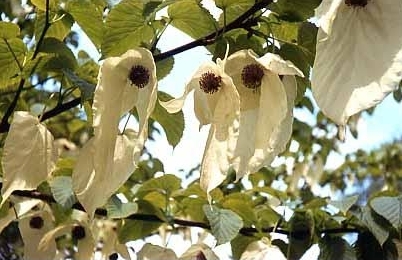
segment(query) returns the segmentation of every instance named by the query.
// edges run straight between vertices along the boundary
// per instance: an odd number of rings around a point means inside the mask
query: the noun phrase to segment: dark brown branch
[[[81,98],[76,98],[68,102],[58,105],[52,109],[44,113],[41,118],[41,121],[51,118],[68,110],[75,107],[80,104],[81,100]],[[5,122],[0,124],[0,133],[4,133],[9,131],[10,124],[7,122]],[[6,118],[6,116],[2,117],[5,118]],[[7,119],[9,117],[8,115]]]
[[[77,106],[81,103],[81,98],[76,98],[68,102],[64,103],[58,105],[52,109],[44,113],[41,118],[41,121],[43,121],[50,118],[55,116],[59,114]]]
[[[45,37],[46,33],[50,26],[49,19],[49,10],[50,12],[49,1],[51,0],[46,0],[46,2],[45,21],[44,28],[39,38],[32,57],[32,60],[35,59],[38,54],[40,50],[40,48]]]
[[[19,85],[15,94],[14,98],[6,111],[0,123],[0,132],[6,132],[8,131],[10,126],[8,122],[9,119],[15,109],[19,98],[22,91],[23,87],[25,83],[25,79],[22,78],[20,81]],[[4,130],[4,131],[1,130],[5,129]]]
[[[23,87],[25,83],[25,79],[23,77],[20,81],[18,88],[16,92],[13,100],[4,115],[1,121],[0,126],[0,133],[5,132],[7,132],[10,126],[8,122],[9,119],[11,115],[14,111],[16,107],[19,98],[23,89]],[[36,58],[37,54],[38,54],[46,33],[50,26],[49,19],[49,1],[51,0],[46,0],[45,22],[43,30],[39,38],[32,57],[32,60]],[[13,52],[12,52],[15,57],[16,59],[16,57]],[[20,65],[19,64],[20,69],[22,69]],[[19,63],[17,58],[16,61]]]
[[[250,17],[258,11],[262,9],[267,7],[274,0],[261,0],[256,3],[248,10],[236,19],[230,23],[225,27],[221,28],[217,31],[210,34],[202,38],[198,39],[194,41],[171,50],[158,54],[154,56],[155,61],[160,61],[180,53],[186,51],[195,47],[204,46],[210,45],[216,42],[217,39],[223,34],[234,29],[243,28],[247,28]]]
[[[244,235],[251,236],[259,232],[268,233],[272,233],[272,232],[280,234],[289,235],[291,231],[284,229],[280,228],[270,227],[264,228],[260,231],[255,228],[249,227],[242,227],[238,232]],[[12,194],[16,196],[25,197],[35,199],[39,199],[48,203],[57,203],[54,198],[50,195],[42,194],[37,191],[14,191]],[[171,223],[167,223],[186,227],[199,227],[205,229],[212,230],[209,224],[202,222],[198,222],[180,219],[173,219]],[[145,221],[150,222],[166,223],[166,222],[155,215],[149,214],[134,213],[125,219]],[[319,233],[324,234],[335,234],[354,233],[358,233],[361,231],[356,228],[343,227],[339,228],[326,229],[320,230]],[[103,216],[107,216],[107,210],[98,208],[95,212],[96,215]],[[72,208],[82,211],[86,211],[80,203],[75,203]],[[304,231],[296,232],[292,232],[292,234],[307,233]]]

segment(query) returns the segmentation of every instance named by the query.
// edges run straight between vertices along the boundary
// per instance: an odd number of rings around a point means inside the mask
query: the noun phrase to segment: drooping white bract
[[[53,229],[54,225],[54,220],[49,207],[49,210],[39,211],[31,214],[20,219],[18,224],[21,236],[24,243],[24,259],[34,259],[53,260],[56,254],[57,246],[54,240],[50,242],[46,248],[40,248],[39,244],[43,236],[48,232]]]
[[[147,122],[154,108],[157,96],[157,84],[155,64],[151,53],[142,47],[128,51],[120,57],[112,57],[105,60],[100,69],[98,83],[94,94],[93,111],[93,118],[94,136],[82,149],[73,173],[73,186],[79,200],[83,204],[89,215],[93,216],[95,209],[105,204],[107,200],[128,178],[135,168],[147,136]],[[139,129],[138,133],[131,132],[124,135],[119,135],[118,125],[121,117],[134,107],[137,109],[139,120]]]
[[[240,260],[260,260],[269,259],[282,260],[286,260],[286,258],[279,248],[277,246],[271,245],[270,244],[265,242],[266,238],[261,240],[253,242],[247,246],[246,250],[243,253],[240,258]]]
[[[312,93],[323,113],[340,126],[344,126],[347,122],[349,117],[363,110],[374,106],[383,100],[387,94],[396,89],[402,77],[402,2],[398,0],[369,0],[365,1],[347,0],[324,0],[316,10],[316,14],[320,26],[317,37],[316,56],[312,73]]]
[[[57,159],[57,151],[53,145],[53,137],[43,124],[40,123],[38,118],[27,112],[21,111],[15,111],[12,123],[11,123],[9,132],[5,141],[2,159],[3,177],[3,184],[1,192],[3,199],[1,203],[2,205],[14,190],[35,190],[41,182],[45,181],[55,168],[55,163]]]
[[[238,139],[234,148],[234,158],[233,165],[237,173],[237,180],[246,174],[257,171],[262,167],[270,164],[275,157],[277,155],[284,150],[291,136],[293,119],[292,112],[296,95],[296,81],[294,75],[303,76],[302,72],[290,62],[283,60],[280,56],[270,53],[265,54],[264,56],[259,58],[252,50],[242,50],[233,54],[228,58],[225,69],[226,73],[231,76],[240,96],[240,119],[234,126],[233,132],[238,132]],[[282,81],[279,75],[283,76]]]
[[[146,243],[137,254],[137,259],[140,260],[149,260],[158,259],[173,260],[177,260],[177,257],[173,250],[156,245],[150,244],[151,243]]]
[[[52,247],[58,237],[65,236],[63,235],[72,236],[76,241],[76,249],[77,251],[74,255],[74,259],[81,260],[92,259],[96,248],[96,242],[93,236],[91,227],[85,213],[74,210],[72,215],[72,219],[65,222],[43,234],[43,236],[39,238],[38,245],[38,250],[45,251]]]
[[[219,260],[218,256],[212,251],[210,247],[203,243],[199,243],[191,245],[191,247],[184,252],[178,260],[195,260],[199,259],[212,260]]]
[[[162,106],[166,108],[169,113],[174,113],[178,111],[183,107],[185,99],[190,92],[194,90],[194,106],[195,114],[200,123],[200,127],[204,125],[211,124],[210,129],[201,165],[201,172],[200,185],[208,193],[220,184],[225,180],[232,156],[230,149],[230,143],[235,141],[235,136],[229,130],[235,119],[238,115],[240,106],[239,96],[231,78],[224,72],[225,60],[218,59],[216,63],[208,62],[202,64],[192,77],[185,89],[183,96],[167,102],[160,102]]]

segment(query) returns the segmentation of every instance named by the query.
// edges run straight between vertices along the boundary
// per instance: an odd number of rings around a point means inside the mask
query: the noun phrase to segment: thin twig
[[[247,23],[252,15],[258,11],[262,9],[267,7],[274,0],[263,0],[256,3],[248,10],[236,19],[228,24],[228,25],[221,28],[217,31],[210,34],[202,38],[198,39],[194,41],[171,50],[158,54],[154,56],[155,61],[160,61],[180,53],[196,47],[210,45],[216,42],[217,39],[224,33],[232,30],[246,27]]]
[[[50,26],[49,19],[49,11],[50,7],[49,6],[49,1],[51,0],[46,0],[46,6],[45,17],[45,21],[44,28],[39,38],[32,57],[32,60],[35,59],[38,54],[40,50],[40,48],[45,37],[46,33]]]
[[[7,132],[9,128],[10,124],[9,126],[8,120],[16,107],[19,97],[22,91],[23,87],[25,83],[25,79],[23,78],[21,78],[18,88],[15,94],[14,98],[9,106],[2,119],[0,123],[0,130],[4,129],[7,130],[3,132]]]
[[[18,67],[20,71],[21,72],[23,68],[16,55],[14,51],[7,40],[8,39],[4,39],[5,44],[6,42],[7,47],[13,56],[14,59],[17,64]]]

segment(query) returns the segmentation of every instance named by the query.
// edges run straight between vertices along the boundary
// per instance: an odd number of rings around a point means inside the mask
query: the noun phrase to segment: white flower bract
[[[209,62],[202,64],[192,77],[185,89],[183,96],[166,102],[160,102],[162,106],[166,108],[169,113],[174,113],[178,111],[183,107],[185,99],[190,92],[194,90],[194,106],[195,114],[200,123],[200,127],[209,124],[211,125],[201,165],[201,173],[200,184],[203,189],[209,193],[213,189],[225,180],[227,173],[229,169],[232,156],[230,149],[230,144],[235,138],[229,130],[234,121],[238,115],[240,107],[239,96],[231,78],[224,72],[225,60],[218,59],[217,63]],[[210,92],[206,93],[201,87],[211,87]]]
[[[225,68],[226,73],[232,77],[240,97],[240,119],[233,127],[233,132],[237,133],[238,137],[235,147],[232,147],[235,159],[233,161],[234,167],[237,173],[237,180],[246,174],[257,171],[262,167],[270,164],[277,154],[283,151],[290,138],[293,120],[292,111],[296,94],[296,81],[294,75],[303,76],[302,72],[290,62],[283,60],[280,56],[270,53],[265,54],[264,56],[259,58],[252,50],[241,50],[229,56]],[[255,87],[246,86],[254,80],[258,83]],[[281,81],[279,75],[284,76]]]
[[[109,197],[127,180],[136,167],[142,149],[146,140],[148,132],[147,126],[149,118],[155,106],[157,95],[157,84],[155,64],[152,55],[147,49],[138,48],[128,51],[120,57],[112,57],[105,60],[100,69],[98,82],[95,92],[93,106],[93,117],[94,137],[82,148],[73,173],[73,187],[79,200],[84,206],[90,216],[94,213],[96,208],[104,205]],[[135,106],[139,119],[139,132],[129,131],[124,135],[119,135],[118,125],[121,117]],[[132,72],[136,68],[140,68],[138,72]]]
[[[400,0],[368,0],[366,6],[351,6],[340,0],[324,0],[316,10],[319,27],[317,38],[316,56],[312,73],[312,90],[314,97],[323,113],[337,124],[343,126],[347,123],[349,117],[361,111],[374,106],[383,100],[388,94],[396,89],[402,77],[402,4]]]
[[[39,184],[47,179],[55,168],[57,157],[57,151],[53,144],[54,138],[44,125],[40,123],[38,118],[25,111],[16,111],[7,137],[5,141],[2,158],[3,178],[3,184],[1,192],[3,197],[2,204],[4,203],[14,190],[35,190]]]

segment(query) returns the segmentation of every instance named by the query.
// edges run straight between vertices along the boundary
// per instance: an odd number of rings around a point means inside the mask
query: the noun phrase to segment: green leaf
[[[120,242],[123,243],[143,238],[147,236],[153,232],[167,220],[165,216],[162,211],[147,201],[141,200],[137,201],[138,209],[138,213],[141,214],[153,215],[157,217],[154,219],[146,218],[143,220],[134,220],[126,219],[123,224],[119,231],[118,237]]]
[[[123,0],[113,8],[107,18],[104,31],[105,33],[101,46],[102,52],[102,58],[121,55],[129,49],[143,45],[148,48],[154,36],[154,30],[146,21],[143,12],[144,5],[141,1]]]
[[[216,22],[212,16],[209,11],[202,7],[199,1],[193,0],[182,0],[170,5],[168,9],[168,14],[171,20],[171,25],[182,31],[187,34],[192,38],[197,39],[213,32],[216,30],[217,26]]]
[[[116,195],[113,195],[108,201],[105,207],[107,211],[107,216],[111,218],[116,218],[118,219],[125,218],[137,212],[138,210],[138,206],[137,204],[133,202],[123,203],[122,202]]]
[[[17,38],[13,38],[6,41],[4,40],[0,40],[0,88],[4,88],[9,86],[15,83],[19,80],[17,76],[20,71],[18,64],[22,65],[23,64],[26,51],[26,47],[22,40]]]
[[[169,74],[173,68],[174,64],[174,60],[173,56],[166,59],[156,62],[156,73],[158,80],[161,80]]]
[[[390,233],[386,230],[375,221],[372,215],[372,211],[371,211],[370,207],[367,206],[362,209],[362,212],[360,216],[360,220],[362,221],[375,237],[381,246],[382,246],[387,239]]]
[[[202,198],[196,198],[188,197],[180,201],[179,205],[184,214],[189,216],[191,220],[199,222],[206,222],[205,215],[203,210],[203,206],[208,202],[206,199]]]
[[[31,0],[31,3],[35,6],[40,10],[45,11],[46,9],[46,0]],[[50,9],[54,9],[56,6],[56,0],[49,0],[49,7]]]
[[[138,190],[136,195],[140,198],[141,198],[150,192],[156,191],[164,195],[170,196],[171,193],[181,188],[181,179],[174,175],[170,174],[167,174],[160,177],[154,178],[147,181],[143,183],[143,184]]]
[[[230,210],[225,209],[221,209],[215,206],[207,204],[203,206],[204,213],[208,219],[211,226],[212,233],[217,240],[217,245],[223,244],[230,241],[235,238],[238,234],[240,229],[244,226],[241,218],[237,214]]]
[[[40,48],[40,52],[54,54],[53,58],[48,60],[44,66],[49,70],[53,70],[58,71],[62,69],[69,69],[74,70],[77,64],[75,57],[71,50],[66,46],[66,44],[56,38],[45,38]]]
[[[69,176],[57,176],[52,179],[49,184],[52,192],[53,197],[54,197],[58,204],[65,208],[71,208],[72,206],[76,201],[72,186],[72,178]]]
[[[304,22],[302,23],[301,23],[298,29],[297,40],[298,45],[304,47],[306,51],[307,50],[308,50],[307,54],[309,61],[310,65],[313,66],[315,57],[316,49],[316,41],[318,29],[313,23],[308,22]]]
[[[288,251],[287,253],[288,259],[300,259],[311,245],[315,227],[314,224],[314,219],[312,215],[311,211],[307,210],[308,211],[303,211],[295,211],[290,221],[290,230]]]
[[[267,32],[265,32],[268,36],[270,32],[272,32],[274,37],[281,40],[293,43],[297,43],[298,32],[300,24],[299,22],[292,22],[282,21],[278,19],[275,15],[270,15],[267,19],[266,17],[262,18],[268,28],[267,27]]]
[[[354,250],[345,240],[338,236],[334,236],[326,235],[319,241],[320,252],[320,256],[319,254],[318,260],[340,260],[338,259],[347,260],[357,260],[356,254]]]
[[[374,237],[372,233],[368,232],[360,232],[356,241],[354,245],[354,248],[356,252],[358,260],[398,260],[398,252],[395,244],[390,239],[386,240],[382,247],[378,242],[378,240]]]
[[[240,259],[241,256],[248,246],[250,244],[255,241],[256,241],[260,240],[256,237],[244,236],[239,234],[230,242],[232,251],[232,256],[233,254],[234,259]]]
[[[401,196],[395,197],[391,197],[386,196],[382,197],[377,197],[371,200],[370,203],[371,208],[378,214],[380,215],[389,221],[395,229],[399,230],[401,226],[402,222],[402,198]]]
[[[221,14],[219,18],[219,22],[220,26],[224,26],[224,13],[226,13],[226,24],[227,24],[239,17],[241,15],[249,9],[252,7],[255,2],[254,0],[216,0],[215,2],[216,6],[225,11]]]
[[[127,219],[119,230],[118,236],[121,243],[123,243],[135,240],[144,238],[145,236],[149,235],[160,227],[162,223],[160,222],[144,221]]]
[[[269,7],[270,10],[278,15],[282,20],[293,21],[304,21],[309,18],[314,16],[314,10],[321,2],[321,0],[302,0],[304,1],[296,0],[280,0],[275,3],[272,3]]]
[[[81,92],[81,102],[92,99],[95,89],[96,85],[91,84],[79,77],[72,71],[68,69],[63,70],[63,72],[67,77],[70,81],[73,86],[78,86]]]
[[[0,38],[7,39],[16,38],[20,33],[20,28],[16,24],[9,22],[5,22],[1,21],[0,24]]]
[[[72,15],[74,19],[87,35],[91,40],[98,49],[101,44],[102,39],[103,27],[103,10],[104,6],[95,4],[89,1],[72,1],[68,3],[66,10]]]
[[[295,64],[303,73],[306,78],[308,78],[310,70],[309,58],[308,53],[310,52],[304,48],[300,46],[294,44],[290,44],[286,43],[286,44],[281,45],[281,47],[278,54],[285,60],[289,60]]]
[[[359,195],[352,195],[354,196],[349,196],[341,200],[334,201],[334,200],[329,201],[329,203],[328,204],[333,206],[337,208],[345,215],[350,208],[352,206],[357,202]]]
[[[68,34],[71,30],[71,28],[74,22],[73,18],[70,14],[66,13],[59,14],[54,12],[50,12],[48,16],[58,18],[53,22],[52,22],[46,33],[46,37],[51,37],[56,38],[60,40],[64,40],[64,39]],[[39,39],[43,31],[45,24],[45,12],[39,10],[36,17],[35,22],[35,35],[36,39]]]
[[[184,119],[184,115],[182,111],[172,114],[168,113],[157,101],[154,111],[151,115],[151,118],[159,123],[165,131],[169,144],[175,147],[179,142],[183,135],[184,127],[185,124]],[[173,97],[166,93],[158,90],[158,98],[163,101],[171,100]]]
[[[233,194],[226,196],[223,202],[221,202],[223,208],[230,209],[241,217],[243,221],[246,226],[250,226],[257,222],[257,218],[255,213],[254,213],[252,205],[251,200],[248,196],[242,193],[237,193],[241,195],[241,196],[232,197]]]

